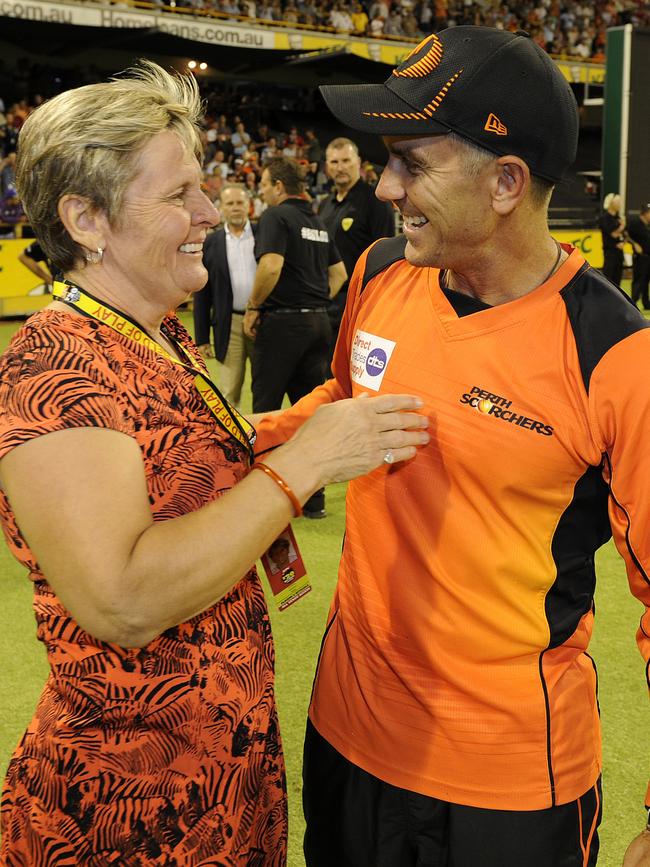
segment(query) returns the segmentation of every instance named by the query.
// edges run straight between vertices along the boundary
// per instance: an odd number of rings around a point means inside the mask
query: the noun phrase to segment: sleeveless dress
[[[50,672],[33,718],[11,759],[2,796],[0,864],[10,867],[63,867],[80,865],[260,867],[281,867],[286,861],[287,812],[284,764],[274,697],[274,651],[264,594],[254,569],[212,607],[160,635],[143,648],[128,649],[98,640],[81,629],[52,591],[19,530],[6,497],[0,491],[0,517],[8,545],[33,582],[37,633],[48,654]],[[43,310],[26,322],[0,360],[0,457],[33,437],[68,428],[92,426],[116,430],[135,438],[141,448],[153,520],[163,521],[194,511],[233,487],[247,471],[244,450],[220,428],[196,391],[191,373],[95,321],[62,311]],[[176,341],[191,346],[190,338],[174,315],[164,321]]]

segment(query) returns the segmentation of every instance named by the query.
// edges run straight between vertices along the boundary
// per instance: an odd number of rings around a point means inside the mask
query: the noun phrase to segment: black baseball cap
[[[459,26],[446,29],[424,39],[391,74],[383,84],[342,85],[323,85],[320,89],[329,108],[337,118],[353,129],[380,135],[427,136],[452,132],[498,155],[514,154],[525,161],[534,175],[556,183],[575,159],[578,135],[578,110],[571,88],[552,59],[523,30],[513,33],[483,26]]]

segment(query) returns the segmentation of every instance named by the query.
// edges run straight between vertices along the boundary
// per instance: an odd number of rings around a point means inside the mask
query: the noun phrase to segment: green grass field
[[[650,720],[642,659],[635,645],[635,634],[642,608],[630,594],[621,560],[610,542],[599,552],[596,630],[591,649],[600,671],[600,698],[604,735],[604,819],[601,829],[601,867],[620,867],[625,846],[641,829],[645,820],[643,805],[649,769],[647,743]],[[343,531],[345,486],[339,484],[327,490],[328,519],[318,521],[300,520],[293,525],[312,579],[313,591],[296,605],[281,614],[271,611],[277,651],[277,694],[287,762],[290,813],[289,867],[304,867],[301,844],[303,822],[300,803],[302,739],[314,667],[334,585]],[[11,559],[4,545],[0,547],[0,590],[2,602],[0,624],[0,771],[3,777],[8,759],[33,710],[47,671],[44,651],[35,639],[35,624],[31,610],[31,588],[23,570]],[[0,322],[0,350],[4,349],[18,323]]]

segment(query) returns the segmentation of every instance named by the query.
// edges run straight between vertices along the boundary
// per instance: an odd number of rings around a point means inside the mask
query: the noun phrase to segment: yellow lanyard
[[[195,387],[206,405],[220,426],[241,445],[245,448],[251,463],[254,459],[253,446],[256,436],[254,427],[223,398],[214,384],[201,372],[197,369],[197,361],[184,346],[166,334],[166,336],[189,362],[185,363],[175,358],[147,334],[138,323],[94,298],[76,285],[67,282],[53,281],[53,296],[91,318],[111,328],[125,337],[191,372],[194,376]]]

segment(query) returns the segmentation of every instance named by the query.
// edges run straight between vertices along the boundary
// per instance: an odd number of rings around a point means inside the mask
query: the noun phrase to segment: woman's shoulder
[[[45,308],[29,318],[14,335],[7,348],[0,358],[0,381],[16,381],[31,376],[36,372],[50,370],[71,370],[78,374],[85,374],[91,381],[112,380],[117,374],[124,351],[118,342],[106,338],[105,333],[100,333],[101,325],[89,318],[50,308]]]

